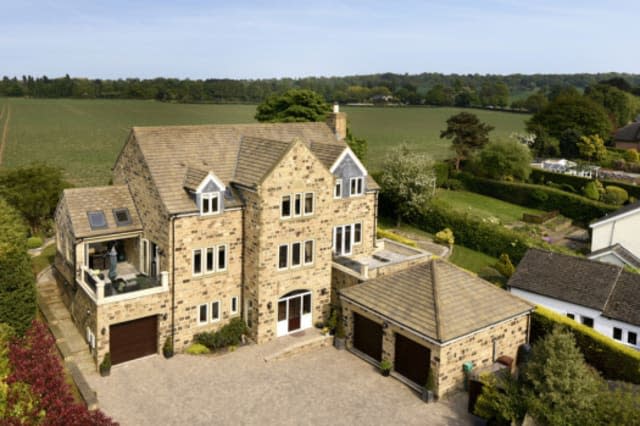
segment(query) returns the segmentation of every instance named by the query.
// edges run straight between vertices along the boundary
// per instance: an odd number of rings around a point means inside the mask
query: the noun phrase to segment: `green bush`
[[[632,148],[632,149],[627,150],[624,154],[624,156],[625,160],[629,162],[636,163],[640,161],[640,157],[637,150]]]
[[[27,239],[27,248],[30,249],[38,248],[42,246],[43,242],[42,238],[33,236]]]
[[[537,169],[533,169],[530,177],[530,181],[539,183],[546,182],[564,183],[570,185],[575,188],[583,188],[587,183],[592,181],[592,179],[576,176],[560,174]],[[609,185],[613,185],[618,186],[626,190],[628,194],[637,198],[640,198],[640,186],[622,182],[607,180],[602,180],[602,183]]]
[[[434,165],[434,171],[436,179],[436,186],[442,186],[449,180],[450,166],[447,162],[436,162]]]
[[[187,348],[185,352],[188,354],[193,355],[198,355],[210,353],[210,352],[209,348],[202,344],[198,343],[193,343]]]
[[[441,244],[445,244],[449,246],[450,247],[452,247],[455,242],[454,234],[453,233],[451,229],[447,228],[445,228],[435,234],[435,242]]]
[[[523,206],[549,211],[558,210],[561,214],[578,222],[585,224],[602,217],[618,208],[616,207],[557,189],[541,185],[498,181],[474,177],[466,174],[459,174],[468,190]],[[546,199],[541,194],[546,195]]]
[[[194,337],[195,342],[203,345],[212,350],[213,350],[225,347],[238,345],[241,341],[242,335],[248,331],[245,322],[240,318],[235,318],[215,332],[205,332],[196,334]]]
[[[555,325],[558,324],[570,331],[574,336],[578,346],[582,352],[587,362],[601,372],[604,377],[609,380],[622,380],[640,385],[640,352],[617,342],[597,332],[593,329],[543,307],[538,306],[532,315],[531,322],[531,341],[534,342],[550,333]]]
[[[464,185],[460,180],[451,178],[453,179],[449,179],[441,186],[444,188],[451,190],[459,191],[464,189]]]
[[[598,186],[599,182],[594,180],[587,183],[583,188],[583,195],[588,198],[596,201],[600,199],[600,191]]]
[[[417,243],[410,239],[397,234],[385,229],[377,229],[377,238],[384,238],[398,242],[402,244],[407,245],[413,247],[417,247]]]
[[[608,204],[614,205],[618,206],[624,204],[629,198],[627,191],[617,186],[610,185],[605,187],[605,192],[602,196],[602,201]]]
[[[508,279],[514,274],[515,268],[510,259],[508,254],[505,253],[501,254],[498,262],[493,267],[504,277]]]

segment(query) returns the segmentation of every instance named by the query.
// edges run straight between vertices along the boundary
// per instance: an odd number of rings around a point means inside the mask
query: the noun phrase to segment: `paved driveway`
[[[381,424],[468,425],[473,421],[466,413],[466,395],[461,394],[445,402],[426,404],[412,391],[395,379],[382,377],[372,366],[347,352],[325,347],[298,354],[289,358],[265,362],[258,346],[249,346],[221,356],[200,356],[178,355],[168,361],[157,355],[113,368],[109,377],[101,378],[96,375],[88,378],[97,391],[100,406],[105,412],[123,425],[210,425],[215,424],[306,425],[327,424],[338,425]]]

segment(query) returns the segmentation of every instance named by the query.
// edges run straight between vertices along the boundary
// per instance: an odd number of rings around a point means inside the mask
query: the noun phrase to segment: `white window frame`
[[[310,216],[314,214],[315,210],[315,193],[313,192],[306,192],[303,194],[302,205],[302,211],[304,216]],[[309,212],[306,211],[306,199],[309,194],[311,197],[311,211]]]
[[[209,321],[209,308],[208,303],[204,303],[199,305],[196,313],[197,317],[197,323],[199,326],[206,325]],[[206,312],[205,315],[206,318],[205,321],[201,321],[201,317],[200,315],[202,307],[205,307]]]
[[[358,177],[354,177],[350,178],[349,183],[349,196],[352,197],[356,196],[360,196],[364,194],[364,179],[363,175]],[[351,191],[354,186],[355,181],[355,191]],[[358,184],[359,181],[359,186]]]
[[[230,305],[230,313],[233,314],[237,314],[238,312],[238,296],[234,296],[231,298]],[[234,303],[235,305],[235,310],[234,307]]]
[[[302,257],[302,263],[304,266],[313,265],[315,258],[315,241],[313,240],[306,240],[303,242]],[[309,262],[306,261],[306,247],[307,243],[311,243],[311,261]]]
[[[333,197],[334,199],[338,199],[342,198],[343,195],[342,182],[343,184],[342,179],[337,179],[335,184],[334,189]]]
[[[353,227],[352,231],[353,239],[353,245],[358,245],[362,244],[362,237],[363,231],[362,233],[363,227],[362,222],[357,222],[352,225]],[[359,226],[360,228],[360,237],[359,241],[356,241],[356,227]]]
[[[281,197],[280,208],[280,218],[283,219],[289,219],[292,217],[293,209],[293,198],[290,194],[286,194]],[[289,213],[288,215],[284,215],[284,205],[285,197],[289,197]]]
[[[355,233],[355,224],[346,224],[344,225],[338,225],[333,228],[332,251],[336,254],[340,256],[348,256],[353,254],[353,250]],[[347,227],[351,229],[349,230],[350,236],[350,248],[349,252],[344,252],[344,244],[346,232]],[[342,245],[339,253],[336,247],[338,227],[342,229]]]
[[[216,272],[222,272],[227,271],[228,267],[228,245],[226,244],[222,244],[215,247],[215,264],[214,262]],[[220,268],[219,266],[220,254],[220,249],[223,248],[224,250],[224,268]]]
[[[220,214],[220,192],[207,192],[199,194],[200,200],[200,214],[204,216],[209,215]],[[212,210],[212,202],[213,198],[217,200],[217,206],[216,210]],[[208,211],[204,211],[204,200],[207,199],[209,208]]]
[[[202,268],[203,274],[210,274],[216,272],[217,260],[217,251],[215,246],[211,247],[207,247],[202,249],[204,255],[202,260],[203,264]],[[208,267],[207,260],[208,254],[211,249],[212,253],[212,267],[210,270]]]
[[[192,275],[195,276],[202,276],[204,271],[203,266],[204,266],[203,257],[203,249],[199,248],[192,250]],[[200,252],[200,272],[196,272],[196,261],[195,256],[196,252]]]
[[[302,192],[297,192],[299,193],[294,193],[292,197],[293,201],[293,208],[292,217],[298,217],[302,216],[304,207],[303,203],[306,193]],[[296,207],[299,207],[299,211],[296,211]]]
[[[277,265],[277,269],[281,271],[281,270],[285,270],[289,268],[289,263],[290,249],[289,244],[279,244],[278,246]],[[280,265],[281,255],[281,248],[285,246],[287,251],[284,257],[286,262],[286,263],[285,267]]]
[[[195,277],[205,276],[221,272],[224,272],[228,270],[228,264],[229,260],[228,251],[228,244],[222,244],[218,245],[215,245],[192,249],[192,275]],[[200,273],[195,273],[195,253],[200,251]],[[213,268],[208,270],[207,259],[207,255],[210,249],[213,253]],[[219,268],[220,252],[221,247],[224,249],[224,259],[225,261],[224,268]]]
[[[211,302],[211,321],[212,323],[219,322],[221,318],[221,305],[219,300],[218,300]],[[218,315],[217,318],[214,318],[214,312],[213,305],[216,304],[217,304],[218,311]]]
[[[302,266],[303,264],[303,243],[299,241],[295,241],[297,242],[292,242],[290,245],[289,252],[290,256],[289,263],[291,269],[298,268]],[[298,245],[299,249],[298,250],[298,263],[294,265],[294,245]]]

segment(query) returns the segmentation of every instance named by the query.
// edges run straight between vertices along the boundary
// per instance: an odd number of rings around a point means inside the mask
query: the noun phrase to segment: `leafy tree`
[[[452,139],[452,149],[456,152],[455,160],[456,170],[460,170],[460,162],[465,159],[476,150],[481,148],[489,142],[488,134],[494,127],[480,121],[476,115],[468,112],[462,112],[450,117],[447,121],[447,128],[440,133],[440,138]]]
[[[345,141],[357,157],[362,161],[365,159],[368,149],[368,143],[366,139],[354,136],[349,127],[347,130]]]
[[[577,147],[580,153],[581,157],[588,160],[592,160],[597,161],[605,159],[607,156],[607,150],[602,139],[599,135],[593,135],[589,136],[582,136],[578,142]]]
[[[21,213],[29,225],[33,234],[40,232],[47,220],[52,218],[63,189],[70,185],[64,180],[61,169],[42,164],[33,164],[31,165],[6,171],[0,175],[0,196]]]
[[[534,141],[531,147],[536,156],[541,157],[556,157],[560,155],[560,144],[558,139],[550,136],[543,128],[539,128],[532,132],[535,136]]]
[[[506,140],[502,141],[493,141],[486,145],[473,160],[473,170],[478,174],[493,179],[502,179],[513,178],[521,180],[526,180],[531,172],[530,164],[532,160],[531,154],[529,148],[523,144],[513,140]]]
[[[640,157],[637,150],[634,148],[625,151],[624,156],[624,158],[627,162],[636,163],[640,161]]]
[[[379,180],[381,187],[381,195],[391,204],[398,222],[411,217],[416,213],[422,211],[433,196],[435,191],[435,173],[433,167],[433,162],[428,155],[411,152],[406,145],[406,143],[394,148],[383,165]]]
[[[611,123],[603,107],[587,97],[581,96],[569,96],[565,95],[558,97],[537,113],[527,122],[527,130],[538,134],[542,128],[550,136],[559,139],[563,156],[569,153],[577,155],[577,149],[570,146],[577,143],[581,135],[597,135],[604,139],[608,137],[612,128]]]
[[[425,103],[429,105],[442,106],[450,106],[454,104],[454,95],[451,89],[439,84],[433,87],[426,93],[425,98]]]
[[[597,84],[586,88],[585,95],[599,104],[606,110],[614,123],[617,127],[625,125],[635,117],[638,112],[634,100],[634,96],[614,86],[605,84]]]
[[[506,253],[501,254],[499,259],[494,266],[494,270],[495,269],[503,276],[508,279],[515,273],[515,268],[511,261],[509,255]]]
[[[280,95],[275,95],[271,96],[258,106],[255,119],[261,122],[312,122],[323,121],[331,109],[329,105],[321,95],[311,90],[305,89],[291,89]]]
[[[523,103],[524,108],[528,111],[535,113],[541,110],[548,104],[548,100],[544,94],[540,92],[536,92],[525,99]]]

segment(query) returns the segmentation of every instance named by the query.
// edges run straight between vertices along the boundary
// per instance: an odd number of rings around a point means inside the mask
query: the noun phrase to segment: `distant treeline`
[[[547,94],[564,87],[572,87],[582,90],[600,81],[614,79],[626,82],[634,93],[640,95],[640,74],[603,73],[599,74],[533,74],[491,75],[469,74],[465,75],[430,73],[412,75],[404,74],[383,73],[379,74],[338,77],[318,77],[247,80],[221,79],[194,80],[166,78],[144,79],[120,79],[116,80],[100,79],[72,78],[68,75],[58,78],[25,76],[9,78],[5,76],[0,83],[0,96],[50,98],[152,99],[163,101],[193,103],[201,102],[224,103],[259,103],[269,96],[293,88],[311,89],[321,94],[330,102],[351,103],[384,103],[395,102],[414,105],[425,104],[447,106],[477,106],[512,107],[520,109],[529,109],[522,99],[533,93]]]

